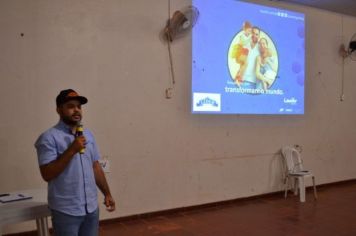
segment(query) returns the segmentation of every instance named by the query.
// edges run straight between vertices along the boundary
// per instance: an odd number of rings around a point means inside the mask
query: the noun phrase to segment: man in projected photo
[[[111,195],[103,170],[99,163],[99,154],[93,134],[87,129],[83,130],[80,124],[82,117],[82,105],[87,103],[87,99],[71,89],[67,89],[60,92],[56,99],[57,111],[59,115],[60,119],[57,124],[40,135],[35,144],[41,174],[44,180],[48,182],[48,204],[52,214],[52,221],[54,232],[56,236],[97,236],[99,227],[99,212],[97,194],[97,185],[104,195],[104,203],[109,211],[115,211],[115,202]]]
[[[258,43],[260,55],[257,57],[256,64],[256,75],[257,79],[256,88],[266,90],[271,86],[274,81],[276,76],[277,66],[275,60],[272,56],[272,52],[268,46],[268,42],[266,38],[261,38]]]
[[[259,50],[258,45],[260,34],[260,30],[258,27],[254,26],[252,29],[252,33],[250,45],[247,45],[249,52],[247,57],[245,70],[242,76],[242,80],[241,86],[242,88],[251,89],[256,89],[257,79],[255,71],[256,65],[256,60],[259,55]]]

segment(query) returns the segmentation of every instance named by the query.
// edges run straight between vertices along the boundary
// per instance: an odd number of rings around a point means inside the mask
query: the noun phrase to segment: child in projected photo
[[[268,42],[266,38],[260,38],[258,45],[259,45],[259,51],[260,55],[256,58],[256,73],[257,81],[256,88],[258,89],[262,89],[266,90],[271,86],[274,81],[276,77],[277,66],[275,60],[272,56],[272,53],[268,46]]]
[[[240,69],[235,78],[236,83],[238,83],[238,84],[242,82],[242,75],[243,75],[246,68],[246,64],[247,58],[249,52],[248,45],[249,45],[251,41],[251,37],[252,27],[251,23],[247,21],[245,21],[242,28],[243,32],[240,36],[239,39],[238,43],[234,46],[232,53],[232,58],[235,58],[236,62],[240,65]]]

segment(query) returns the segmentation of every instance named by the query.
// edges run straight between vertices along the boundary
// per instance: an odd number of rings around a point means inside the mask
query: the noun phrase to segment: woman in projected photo
[[[272,53],[268,46],[268,42],[266,38],[260,38],[259,43],[259,50],[260,54],[256,59],[256,73],[257,81],[256,88],[258,89],[262,89],[266,90],[271,86],[274,81],[276,77],[277,67],[275,60],[272,56]]]

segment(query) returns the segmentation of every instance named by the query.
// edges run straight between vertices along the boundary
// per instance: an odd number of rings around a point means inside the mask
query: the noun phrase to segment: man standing
[[[251,89],[256,89],[257,80],[256,75],[255,69],[256,67],[256,60],[259,55],[258,43],[259,41],[260,34],[260,30],[257,26],[252,28],[252,33],[251,42],[249,46],[248,47],[249,53],[247,59],[247,64],[243,76],[242,74],[243,81],[241,85],[242,88]]]
[[[53,127],[44,132],[37,140],[35,144],[41,174],[44,180],[48,182],[48,203],[52,213],[52,221],[54,232],[56,236],[94,236],[98,235],[99,223],[99,214],[96,185],[105,196],[104,203],[109,211],[115,211],[115,202],[111,194],[103,171],[99,163],[99,154],[93,134],[87,129],[83,130],[83,135],[78,135],[77,129],[82,119],[82,112],[81,105],[87,103],[87,99],[71,89],[67,89],[60,92],[56,99],[57,111],[60,117],[60,121]]]

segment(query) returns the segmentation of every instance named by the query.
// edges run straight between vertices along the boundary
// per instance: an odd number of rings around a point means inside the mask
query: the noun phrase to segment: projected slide
[[[193,5],[199,9],[200,14],[199,19],[193,29],[192,56],[192,113],[230,114],[304,114],[305,49],[305,27],[304,14],[296,12],[233,0],[193,0]]]

